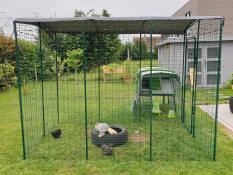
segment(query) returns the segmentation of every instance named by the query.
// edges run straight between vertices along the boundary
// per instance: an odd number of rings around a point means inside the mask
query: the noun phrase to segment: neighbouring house
[[[228,84],[230,79],[233,72],[233,11],[233,0],[190,0],[172,16],[221,16],[225,17],[225,22],[223,32],[223,36],[221,66],[221,78],[220,85],[224,86]],[[199,53],[198,60],[199,64],[197,70],[197,83],[203,87],[210,87],[216,83],[217,69],[218,49],[218,45],[206,41],[200,43],[198,53]],[[160,65],[169,68],[173,64],[177,65],[174,71],[175,71],[181,75],[180,68],[182,64],[183,55],[183,41],[181,37],[175,36],[162,36],[162,41],[157,45],[158,49],[158,58]],[[187,52],[188,52],[187,60],[188,64],[188,70],[193,64],[193,60],[188,58],[192,58],[193,50],[192,48],[188,48]],[[182,51],[174,55],[174,50],[180,50]]]

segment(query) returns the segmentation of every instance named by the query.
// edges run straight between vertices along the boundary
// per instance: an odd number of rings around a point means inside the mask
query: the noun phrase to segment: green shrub
[[[231,84],[232,86],[233,84],[233,75],[232,73]]]
[[[72,51],[67,51],[66,56],[67,54],[67,58],[62,62],[61,66],[62,72],[67,71],[71,72],[80,71],[83,65],[82,61],[83,59],[83,50],[79,48],[78,49],[70,50]]]
[[[15,73],[14,68],[15,67],[8,63],[4,63],[6,64],[0,64],[0,90],[5,90],[10,87],[14,85],[15,85],[16,81]]]
[[[33,42],[23,40],[19,40],[19,54],[20,66],[21,78],[23,79],[30,80],[34,80],[38,77],[39,80],[41,77],[41,71],[40,52],[38,44]],[[51,52],[48,48],[44,47],[42,47],[43,61],[43,78],[46,79],[51,79],[55,74],[54,70],[55,64],[55,59]]]

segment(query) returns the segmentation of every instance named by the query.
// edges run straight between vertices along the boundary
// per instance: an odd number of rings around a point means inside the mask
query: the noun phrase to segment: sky
[[[102,9],[107,9],[112,16],[116,17],[147,16],[170,16],[173,14],[189,0],[0,0],[0,25],[5,25],[5,28],[10,28],[11,22],[13,20],[9,20],[9,16],[12,19],[22,17],[58,17],[72,17],[74,13],[74,9],[86,11],[93,9],[98,13],[100,13]]]
[[[78,9],[82,10],[87,11],[91,9],[96,9],[97,12],[101,11],[102,8],[106,9],[114,16],[170,16],[178,9],[189,0],[0,0],[0,12],[5,12],[4,15],[14,17],[34,17],[35,13],[39,13],[39,17],[50,17],[54,16],[55,12],[57,17],[69,17],[73,16],[74,9]]]

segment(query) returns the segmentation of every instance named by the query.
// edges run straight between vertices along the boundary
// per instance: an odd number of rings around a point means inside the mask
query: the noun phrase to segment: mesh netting
[[[94,26],[85,26],[85,31],[80,24],[78,33],[55,33],[46,28],[29,24],[16,23],[17,57],[17,70],[20,95],[22,133],[23,139],[24,156],[35,158],[79,160],[88,159],[108,159],[102,155],[101,148],[93,144],[94,130],[96,123],[104,123],[121,128],[115,136],[106,132],[104,137],[96,137],[101,146],[109,135],[111,142],[122,144],[113,148],[113,155],[110,159],[171,160],[190,160],[211,159],[215,158],[217,109],[220,78],[222,19],[205,19],[197,20],[185,30],[183,34],[160,35],[162,33],[131,34],[125,25],[122,31],[118,25],[118,31],[114,30],[106,32],[86,32]],[[54,139],[52,132],[62,133],[60,138]],[[131,30],[133,23],[127,22]],[[152,29],[159,26],[149,25]],[[112,27],[107,21],[108,28]]]

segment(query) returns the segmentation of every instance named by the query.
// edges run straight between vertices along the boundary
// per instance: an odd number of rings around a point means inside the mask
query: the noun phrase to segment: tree
[[[55,41],[53,36],[43,32],[43,36],[44,44],[53,51],[57,50],[57,52],[62,61],[68,58],[67,53],[72,50],[81,49],[84,51],[84,55],[87,59],[87,66],[89,70],[94,68],[100,65],[107,64],[111,63],[118,54],[121,46],[120,40],[117,34],[105,34],[97,33],[89,34],[91,33],[73,34],[57,34],[57,45],[55,45]],[[90,16],[101,17],[99,16],[109,17],[110,15],[107,10],[103,9],[101,14],[97,14],[93,9],[89,10],[86,14],[84,11],[75,9],[74,14],[75,17],[86,17]]]
[[[7,62],[11,64],[14,64],[15,54],[14,55],[15,51],[15,44],[13,38],[10,36],[6,36],[2,33],[1,35],[0,33],[0,63],[4,63]]]
[[[18,41],[19,45],[19,54],[21,77],[23,79],[35,80],[37,76],[38,77],[41,78],[40,72],[41,64],[39,54],[40,56],[40,51],[37,43],[32,42],[23,40],[20,40]],[[52,69],[52,68],[54,64],[54,57],[50,56],[52,55],[51,51],[47,48],[46,47],[42,47],[43,60],[43,78],[51,78],[54,73],[54,72]]]
[[[12,64],[6,63],[4,64],[0,64],[0,91],[5,90],[10,87],[16,83],[16,79],[14,70],[14,66],[10,65]]]
[[[74,17],[85,17],[86,16],[85,12],[81,10],[75,9],[74,13]]]
[[[80,70],[81,66],[82,68],[83,56],[83,50],[81,49],[74,49],[76,50],[68,51],[67,54],[68,58],[63,61],[62,64],[62,71],[76,72],[76,71]]]
[[[7,36],[2,32],[1,31],[0,38],[0,90],[4,90],[14,85],[16,81],[15,74],[15,67],[14,69],[15,61],[15,46],[13,38],[11,36]]]
[[[112,15],[109,13],[108,12],[106,9],[103,9],[102,12],[102,16],[106,17],[110,17]]]
[[[126,58],[127,60],[127,50],[128,48],[130,52],[130,56],[131,56],[133,60],[139,60],[140,58],[140,46],[141,48],[141,59],[146,59],[150,58],[150,51],[149,51],[145,40],[143,38],[141,41],[141,47],[140,44],[140,40],[137,40],[132,43],[127,43],[123,45],[122,44],[121,53],[121,59],[125,60]],[[152,53],[153,51],[153,59],[158,59],[158,51],[157,47],[154,47]]]
[[[121,45],[120,52],[120,59],[123,60],[127,60],[128,56],[131,57],[132,56],[132,52],[133,44],[128,42],[126,43]]]
[[[87,58],[87,66],[89,69],[94,68],[99,65],[107,64],[111,63],[114,59],[119,53],[120,48],[121,44],[120,40],[117,34],[106,34],[95,33],[91,34],[84,34],[78,35],[81,48],[84,50],[84,53]],[[94,8],[84,15],[83,13],[82,16],[91,16],[100,17],[98,16],[106,17],[110,17],[110,13],[105,9],[103,9],[101,14],[100,15],[96,13],[95,14]]]
[[[140,40],[136,40],[133,45],[132,47],[131,56],[132,54],[132,59],[138,60],[139,58],[140,60]],[[141,59],[144,59],[149,57],[149,54],[145,40],[141,40]]]
[[[157,61],[158,59],[158,48],[156,46],[154,49],[154,57]]]

